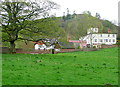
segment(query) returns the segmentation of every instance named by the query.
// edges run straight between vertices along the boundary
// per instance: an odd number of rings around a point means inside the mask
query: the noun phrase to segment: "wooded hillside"
[[[42,38],[50,38],[50,39],[54,38],[58,39],[59,42],[63,42],[67,44],[67,36],[69,32],[70,36],[70,39],[77,40],[82,36],[85,36],[87,33],[87,29],[91,28],[92,27],[98,27],[99,29],[99,33],[107,33],[107,30],[110,29],[111,31],[111,33],[117,33],[117,26],[113,24],[111,24],[113,23],[107,20],[103,20],[96,17],[94,17],[88,14],[74,14],[72,15],[68,15],[61,17],[53,17],[42,19],[38,19],[34,21],[31,22],[33,22],[31,26],[30,24],[30,27],[34,28],[33,34],[32,32],[25,31],[21,31],[21,34],[20,32],[19,37],[26,37],[26,39],[30,39],[35,40]],[[17,42],[16,40],[16,45],[18,48],[23,47],[25,47],[24,44],[29,42],[25,40],[22,40],[24,41],[19,40]],[[8,46],[10,45],[6,42],[7,43],[3,43],[3,46]],[[32,45],[29,46],[33,47]],[[4,35],[3,36],[4,38]]]

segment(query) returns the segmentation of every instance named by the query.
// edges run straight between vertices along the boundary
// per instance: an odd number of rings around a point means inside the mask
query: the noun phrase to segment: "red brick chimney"
[[[68,32],[67,39],[68,43],[70,39],[70,33]]]
[[[109,27],[108,29],[108,33],[111,33],[111,31]]]

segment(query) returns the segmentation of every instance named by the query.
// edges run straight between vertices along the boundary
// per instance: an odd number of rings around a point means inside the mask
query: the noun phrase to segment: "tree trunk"
[[[10,44],[10,53],[14,54],[15,53],[16,53],[15,45],[15,41],[11,41]]]

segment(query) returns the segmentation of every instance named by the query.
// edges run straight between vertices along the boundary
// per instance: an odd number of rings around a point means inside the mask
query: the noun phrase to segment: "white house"
[[[82,37],[78,40],[82,41],[86,41],[87,42],[86,45],[95,46],[97,47],[99,45],[106,44],[107,45],[111,45],[116,44],[117,40],[116,42],[117,34],[107,33],[98,33],[98,28],[92,28],[90,29],[89,29],[86,36],[84,37]]]
[[[109,45],[116,44],[116,34],[90,34],[86,36],[82,39],[85,40],[86,40],[87,44],[92,44],[90,43],[95,44],[105,44]]]
[[[35,50],[43,50],[47,48],[48,47],[44,44],[39,45],[41,44],[35,44]]]
[[[55,48],[54,47],[54,45],[48,46],[42,41],[38,41],[40,42],[36,42],[34,46],[35,48],[35,50],[45,50],[46,49],[47,50]]]
[[[36,50],[47,50],[54,49],[55,47],[55,51],[61,51],[59,50],[60,46],[58,42],[56,42],[53,44],[51,44],[51,41],[53,40],[47,39],[40,39],[34,42],[35,51]],[[52,41],[52,43],[53,43],[53,42]]]

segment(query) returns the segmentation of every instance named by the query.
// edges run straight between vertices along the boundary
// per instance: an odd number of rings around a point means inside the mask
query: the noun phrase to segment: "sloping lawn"
[[[3,85],[101,85],[108,84],[117,85],[118,83],[118,48],[109,48],[107,49],[102,49],[98,51],[86,52],[76,52],[68,53],[50,54],[3,54],[2,61],[2,70],[3,68],[2,75],[2,81]]]

